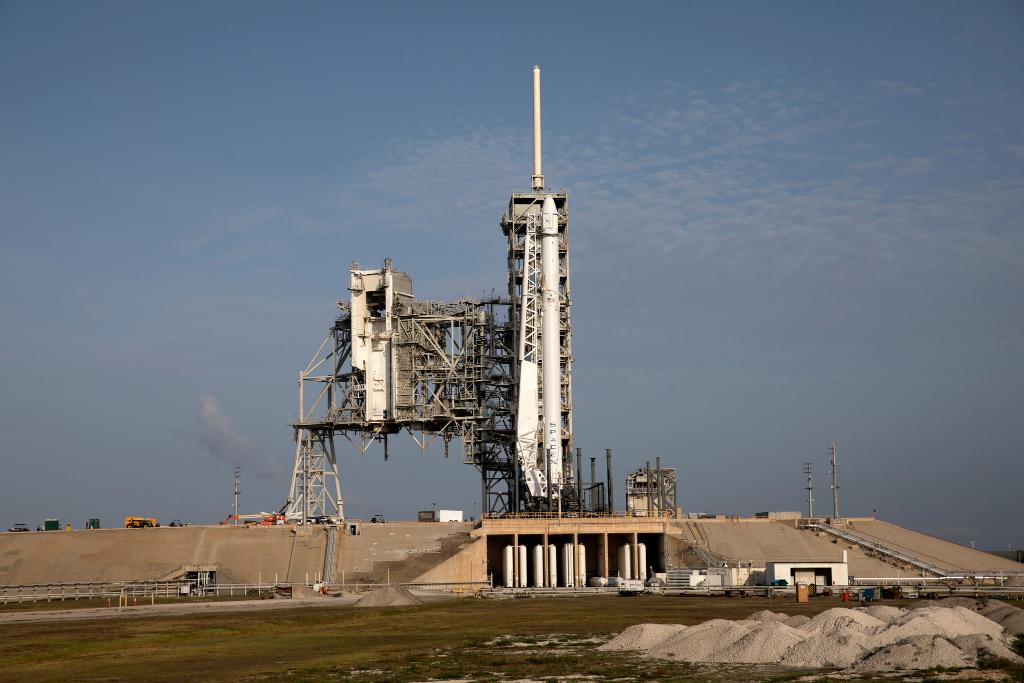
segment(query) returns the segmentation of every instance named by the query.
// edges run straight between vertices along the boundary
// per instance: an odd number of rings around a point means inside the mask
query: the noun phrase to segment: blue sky
[[[497,3],[308,3],[0,2],[0,467],[0,523],[100,517],[108,524],[129,513],[210,522],[229,512],[233,459],[243,463],[243,508],[274,509],[286,494],[296,375],[318,346],[345,291],[348,263],[379,264],[386,255],[411,274],[419,298],[451,298],[504,288],[504,247],[497,223],[510,191],[527,187],[530,179],[530,67],[543,65],[546,179],[570,192],[577,441],[587,455],[616,450],[618,487],[627,469],[657,456],[681,472],[680,499],[686,509],[743,514],[802,506],[802,462],[814,462],[820,507],[828,504],[826,444],[839,441],[842,512],[869,513],[966,543],[1024,546],[1018,505],[1024,470],[1024,84],[1024,8],[1018,3],[545,3],[509,14]],[[390,461],[345,451],[342,466],[349,513],[407,518],[432,504],[475,512],[478,473],[435,449],[421,455],[407,439]]]

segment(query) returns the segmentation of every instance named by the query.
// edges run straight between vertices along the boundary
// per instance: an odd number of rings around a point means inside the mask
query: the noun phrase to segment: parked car
[[[22,523],[16,523],[7,530],[10,532],[27,532],[31,530],[26,524]]]
[[[385,521],[384,516],[380,514],[376,514],[371,517],[371,523],[384,523]]]

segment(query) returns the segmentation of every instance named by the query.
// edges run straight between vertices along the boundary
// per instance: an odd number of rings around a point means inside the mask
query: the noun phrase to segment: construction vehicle
[[[124,518],[124,528],[147,528],[158,527],[159,524],[156,518],[151,518],[132,516],[128,516]]]
[[[246,526],[268,526],[281,525],[286,524],[285,515],[277,513],[266,513],[262,512],[258,514],[238,515],[232,514],[227,516],[221,524],[226,525],[238,524],[239,522]]]

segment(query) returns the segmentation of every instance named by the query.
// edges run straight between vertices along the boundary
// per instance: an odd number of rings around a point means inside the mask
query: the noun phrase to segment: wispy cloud
[[[890,95],[904,95],[917,96],[925,94],[926,91],[922,88],[904,82],[885,80],[874,80],[869,83],[869,88],[874,91],[878,91]]]

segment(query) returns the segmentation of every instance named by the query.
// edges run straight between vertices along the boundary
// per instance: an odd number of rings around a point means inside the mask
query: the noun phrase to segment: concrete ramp
[[[230,577],[248,583],[279,581],[304,581],[307,573],[312,580],[322,570],[325,547],[324,528],[297,529],[289,526],[255,527],[191,526],[175,528],[83,530],[0,534],[0,585],[90,582],[145,581],[156,580],[179,571],[185,565],[217,566]]]
[[[473,580],[457,571],[430,574],[434,569],[460,553],[476,540],[471,537],[472,523],[439,523],[389,522],[381,524],[360,524],[360,535],[339,535],[336,542],[337,547],[333,577],[335,583],[345,582],[381,583],[389,580],[393,583],[429,581],[446,582]]]
[[[762,519],[742,518],[738,519],[706,520],[681,520],[683,541],[701,545],[713,556],[730,562],[748,561],[762,568],[767,561],[839,561],[843,549],[848,550],[849,573],[853,576],[877,577],[893,575],[893,567],[880,560],[857,550],[841,546],[823,534],[819,536],[796,528],[792,522]]]
[[[879,520],[878,519],[851,519],[847,525],[854,533],[905,553],[942,568],[949,574],[968,573],[973,574],[1007,572],[1023,572],[1024,567],[1019,563],[893,524]]]

